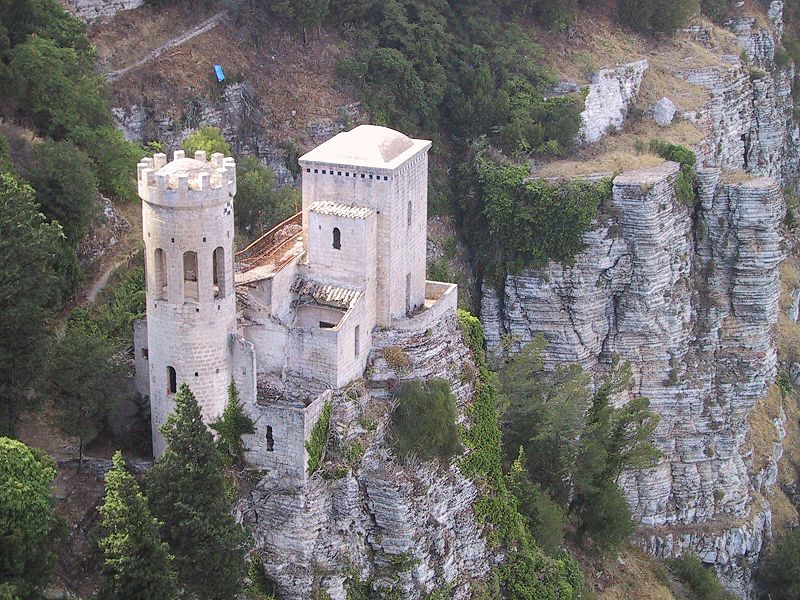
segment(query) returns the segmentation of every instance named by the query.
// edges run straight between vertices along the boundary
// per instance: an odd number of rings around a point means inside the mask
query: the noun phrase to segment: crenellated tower
[[[147,281],[147,340],[154,454],[160,457],[166,445],[159,429],[172,410],[172,397],[182,382],[188,383],[196,397],[207,423],[216,418],[224,408],[232,375],[231,336],[236,331],[236,305],[234,285],[233,243],[234,235],[233,198],[236,192],[236,167],[234,159],[217,153],[207,160],[205,151],[197,151],[193,158],[186,158],[183,151],[176,151],[170,163],[164,153],[143,159],[138,165],[138,193],[142,200],[142,215]]]

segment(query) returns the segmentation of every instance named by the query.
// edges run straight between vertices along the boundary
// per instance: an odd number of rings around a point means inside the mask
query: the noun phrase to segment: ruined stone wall
[[[62,2],[69,12],[82,19],[89,22],[105,19],[109,19],[119,12],[140,7],[144,4],[145,0],[62,0]]]

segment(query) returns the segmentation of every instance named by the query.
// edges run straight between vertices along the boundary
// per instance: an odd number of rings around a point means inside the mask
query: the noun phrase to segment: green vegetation
[[[56,475],[56,468],[52,460],[43,453],[29,448],[21,442],[0,436],[0,538],[2,545],[0,556],[0,579],[3,583],[0,589],[0,597],[25,599],[36,598],[41,594],[55,563],[55,556],[51,547],[59,525],[54,512],[51,485]]]
[[[262,165],[256,157],[247,156],[240,159],[238,164],[236,204],[235,218],[237,230],[245,232],[252,236],[270,229],[300,211],[301,202],[299,189],[290,187],[276,188],[274,173],[269,167]]]
[[[104,537],[98,542],[104,558],[103,583],[99,597],[123,600],[173,600],[178,597],[175,572],[172,567],[173,559],[166,544],[160,538],[160,523],[151,515],[146,499],[134,477],[127,471],[121,454],[118,450],[113,457],[113,468],[106,474],[106,489],[103,503],[98,509],[102,518],[101,526]]]
[[[627,502],[616,483],[623,469],[650,465],[660,455],[648,441],[659,419],[649,409],[647,398],[634,398],[621,408],[615,409],[609,403],[613,395],[630,388],[632,382],[629,366],[618,368],[591,395],[588,376],[577,366],[559,366],[553,371],[545,371],[542,352],[547,343],[540,336],[522,349],[500,373],[500,383],[507,408],[502,421],[507,460],[513,460],[513,448],[523,448],[514,462],[524,466],[531,483],[541,487],[536,489],[517,476],[517,489],[524,490],[528,505],[538,504],[537,512],[529,511],[535,517],[540,514],[550,518],[542,536],[559,537],[558,515],[553,513],[552,500],[563,506],[569,502],[569,512],[576,524],[580,535],[591,538],[598,551],[616,550],[634,528]]]
[[[13,433],[19,412],[34,405],[35,400],[29,393],[42,371],[46,356],[42,350],[50,333],[50,319],[55,301],[60,295],[60,283],[55,268],[60,256],[60,249],[64,239],[60,225],[46,221],[34,199],[34,190],[8,173],[0,173],[0,313],[4,316],[0,321],[0,434]]]
[[[600,205],[611,197],[611,182],[607,179],[597,183],[575,180],[551,184],[542,179],[530,181],[528,166],[502,164],[488,158],[484,151],[478,151],[471,173],[478,195],[465,201],[465,214],[471,217],[465,224],[464,234],[471,243],[484,270],[484,276],[497,283],[508,273],[515,273],[527,267],[542,267],[550,260],[570,264],[574,263],[574,258],[584,247],[582,236],[597,215]]]
[[[53,397],[57,415],[57,424],[64,433],[78,437],[80,461],[82,465],[84,445],[99,433],[118,398],[118,391],[122,386],[119,377],[119,368],[113,357],[114,349],[106,334],[100,326],[90,318],[88,312],[77,308],[68,319],[64,335],[57,344],[50,360],[46,389]]]
[[[191,133],[184,141],[182,145],[187,157],[193,157],[196,151],[201,150],[205,151],[208,157],[214,153],[221,153],[228,157],[232,154],[231,147],[217,128],[209,126],[204,126]]]
[[[214,600],[233,597],[241,591],[246,565],[244,557],[247,540],[246,532],[235,521],[231,513],[234,498],[226,486],[224,460],[215,445],[212,435],[203,422],[200,409],[194,396],[186,384],[182,384],[174,398],[174,410],[161,429],[168,445],[163,455],[148,472],[145,486],[153,515],[163,523],[161,533],[174,557],[179,583],[200,600]]]
[[[733,600],[734,596],[728,593],[717,579],[712,569],[704,567],[695,555],[687,555],[677,559],[673,559],[668,562],[670,571],[688,586],[692,593],[692,597],[698,600]]]
[[[620,23],[640,31],[671,34],[688,23],[689,19],[698,11],[699,5],[698,0],[618,0]],[[712,2],[703,2],[704,7],[714,13],[718,12],[718,0]]]
[[[307,470],[309,475],[315,473],[321,465],[322,460],[327,443],[332,407],[331,402],[326,402],[317,421],[313,427],[309,440],[305,443],[305,448],[308,454],[308,459]]]
[[[762,597],[774,600],[788,600],[800,597],[800,529],[795,529],[779,542],[773,551],[769,554],[764,562],[758,577],[758,581],[764,593]]]
[[[652,140],[650,144],[650,150],[666,160],[677,162],[680,164],[680,171],[675,186],[677,199],[690,207],[693,206],[696,198],[695,189],[697,184],[696,163],[696,155],[686,147],[665,142],[661,140]]]
[[[503,453],[497,403],[497,377],[489,371],[483,347],[483,332],[479,319],[460,309],[458,315],[465,341],[472,352],[479,371],[475,400],[467,412],[472,424],[463,431],[463,442],[470,450],[461,462],[461,470],[465,475],[482,481],[487,493],[476,503],[476,517],[491,526],[490,540],[504,545],[508,550],[507,559],[498,568],[493,577],[489,578],[491,588],[496,582],[505,597],[521,600],[577,600],[583,597],[583,578],[577,562],[564,551],[554,558],[547,556],[536,544],[526,524],[526,517],[519,512],[519,502],[509,489],[502,467]],[[488,589],[489,597],[498,597],[500,590]]]
[[[254,423],[245,412],[239,398],[238,391],[233,381],[231,381],[228,388],[228,400],[222,415],[211,425],[211,429],[218,433],[217,447],[224,457],[227,465],[240,465],[244,459],[244,448],[241,435],[255,433]]]
[[[145,316],[146,308],[145,277],[144,269],[140,267],[134,267],[124,272],[111,288],[110,296],[101,303],[97,312],[97,318],[115,347],[119,349],[132,344],[132,338],[133,322]]]
[[[398,404],[392,415],[392,446],[401,457],[417,456],[424,460],[436,458],[445,462],[463,451],[456,421],[457,417],[455,399],[451,391],[449,382],[442,379],[434,379],[424,382],[417,380],[403,382],[395,394]]]

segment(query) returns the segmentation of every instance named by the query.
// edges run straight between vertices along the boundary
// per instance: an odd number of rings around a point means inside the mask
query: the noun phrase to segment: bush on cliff
[[[440,378],[423,382],[416,380],[402,383],[395,396],[398,403],[392,417],[392,445],[400,456],[406,457],[414,455],[426,460],[437,458],[445,462],[463,450],[456,420],[457,416],[454,396],[451,391],[449,382]]]
[[[712,568],[703,566],[699,559],[693,555],[688,555],[668,561],[670,571],[690,588],[694,598],[701,600],[733,600],[734,596],[726,591],[717,579]],[[776,596],[772,598],[779,600]]]
[[[779,542],[776,547],[767,557],[758,576],[758,581],[764,591],[763,597],[773,600],[787,600],[800,598],[800,529],[796,529]]]

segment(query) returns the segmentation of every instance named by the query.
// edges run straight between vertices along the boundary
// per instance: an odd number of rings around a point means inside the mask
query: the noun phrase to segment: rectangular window
[[[358,357],[360,352],[360,325],[356,325],[354,332],[354,346],[355,344],[354,353],[355,357]]]

